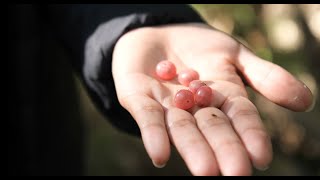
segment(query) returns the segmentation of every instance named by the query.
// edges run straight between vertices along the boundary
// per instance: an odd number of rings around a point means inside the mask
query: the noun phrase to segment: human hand
[[[118,99],[122,106],[129,111],[139,126],[143,142],[148,154],[156,166],[164,166],[170,156],[170,142],[175,146],[193,175],[250,175],[252,171],[252,165],[260,169],[266,168],[272,160],[272,145],[256,107],[249,99],[241,76],[254,89],[273,102],[294,111],[304,111],[309,107],[312,101],[312,94],[307,87],[282,68],[256,56],[241,44],[229,36],[203,24],[176,24],[163,26],[139,28],[129,32],[122,36],[114,48],[112,71],[117,93]],[[177,78],[170,81],[161,81],[155,74],[155,67],[161,60],[170,60],[175,64],[178,72],[187,68],[192,68],[198,72],[201,79],[212,88],[214,93],[211,106],[204,108],[195,107],[187,111],[175,107],[173,103],[173,97],[178,90],[187,88],[177,82]]]

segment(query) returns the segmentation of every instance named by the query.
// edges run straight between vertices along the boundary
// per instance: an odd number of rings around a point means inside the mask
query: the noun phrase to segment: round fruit
[[[195,94],[200,87],[203,86],[207,86],[206,83],[202,82],[204,81],[198,80],[194,80],[190,82],[189,86],[189,90],[193,93]]]
[[[194,96],[192,92],[188,90],[182,89],[183,90],[179,90],[176,94],[174,98],[174,102],[175,106],[181,109],[186,110],[192,108],[194,105]]]
[[[190,82],[194,80],[198,80],[199,78],[199,73],[192,69],[186,69],[188,70],[181,71],[178,76],[178,79],[179,83],[185,86],[189,86]]]
[[[156,69],[156,73],[158,77],[164,80],[169,80],[173,79],[176,75],[176,69],[175,65],[171,62],[167,60],[163,61],[161,61],[157,64]]]
[[[194,96],[195,101],[196,105],[197,105],[201,107],[206,107],[210,105],[212,100],[212,89],[208,86],[201,86],[196,92]]]

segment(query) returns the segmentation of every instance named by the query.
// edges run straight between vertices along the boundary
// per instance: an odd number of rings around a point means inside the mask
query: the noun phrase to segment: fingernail
[[[166,163],[162,164],[158,164],[154,161],[152,161],[153,165],[157,168],[162,168],[166,166]]]
[[[309,112],[313,110],[315,106],[316,102],[316,98],[313,97],[313,94],[311,98],[312,98],[312,103],[311,104],[305,112]],[[311,91],[304,83],[304,88],[311,92]]]
[[[269,169],[269,166],[265,166],[259,167],[260,166],[255,166],[255,168],[261,171],[265,171]]]
[[[309,112],[313,110],[315,106],[316,102],[315,98],[313,98],[312,103],[309,107],[305,112]]]

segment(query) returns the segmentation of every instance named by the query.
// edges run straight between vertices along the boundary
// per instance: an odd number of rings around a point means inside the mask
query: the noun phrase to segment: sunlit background
[[[249,47],[261,57],[280,65],[292,73],[309,87],[313,93],[316,101],[319,102],[320,56],[320,5],[273,4],[261,5],[221,5],[213,4],[197,5],[192,5],[210,25],[235,37]],[[162,169],[154,168],[145,150],[141,140],[123,133],[112,127],[97,111],[90,101],[78,80],[76,78],[83,116],[86,120],[86,132],[85,153],[86,175],[191,175],[176,150],[172,149],[172,155],[166,167]],[[318,102],[311,112],[291,112],[268,101],[248,88],[252,101],[256,104],[273,141],[274,151],[274,160],[267,171],[254,171],[254,175],[320,175],[320,107]]]

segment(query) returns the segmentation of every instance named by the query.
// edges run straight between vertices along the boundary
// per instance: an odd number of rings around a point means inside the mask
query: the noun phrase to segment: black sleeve
[[[125,33],[132,29],[147,26],[153,26],[173,23],[196,22],[203,22],[200,16],[188,5],[176,5],[172,4],[166,5],[161,4],[159,5],[146,4],[142,5],[86,5],[52,5],[48,6],[49,17],[53,25],[53,27],[58,33],[59,38],[61,39],[71,54],[71,61],[77,73],[79,74],[85,85],[91,98],[95,104],[112,124],[121,129],[131,134],[140,135],[139,129],[130,115],[119,103],[117,99],[115,88],[111,71],[111,65],[113,49],[118,39]]]

